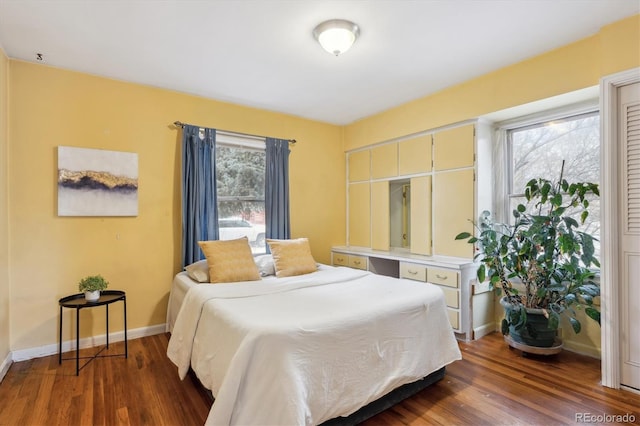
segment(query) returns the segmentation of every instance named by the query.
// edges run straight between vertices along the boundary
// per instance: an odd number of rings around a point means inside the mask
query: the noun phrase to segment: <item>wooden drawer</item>
[[[349,266],[353,268],[365,270],[367,270],[367,257],[363,256],[358,256],[350,255],[348,256],[349,260]]]
[[[427,273],[427,281],[431,283],[442,285],[455,288],[459,288],[459,274],[458,272],[442,269],[428,268]]]
[[[400,270],[399,272],[400,278],[404,278],[418,281],[427,282],[427,268],[421,265],[415,264],[410,263],[400,262]]]
[[[440,287],[443,291],[445,298],[446,303],[448,307],[459,309],[460,305],[459,299],[460,291],[455,289],[444,287]]]
[[[338,253],[334,252],[332,256],[332,264],[336,266],[349,266],[349,256],[345,254],[341,253]]]
[[[459,330],[460,324],[460,312],[452,309],[447,309],[447,313],[452,327],[455,330]]]

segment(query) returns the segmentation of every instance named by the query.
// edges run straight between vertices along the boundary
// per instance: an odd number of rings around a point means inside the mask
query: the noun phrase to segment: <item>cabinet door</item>
[[[391,177],[394,177],[398,175],[398,147],[397,143],[392,143],[372,148],[371,151],[371,175],[372,179]]]
[[[432,211],[431,176],[411,178],[411,205],[410,209],[411,219],[410,238],[411,252],[416,254],[431,255],[431,247],[432,233],[431,235]]]
[[[474,164],[474,125],[468,125],[437,132],[434,136],[434,168],[436,171],[467,167],[472,167]]]
[[[390,218],[389,195],[389,185],[388,181],[382,181],[380,182],[372,182],[371,187],[371,248],[379,250],[389,250],[390,242]]]
[[[474,220],[474,173],[472,169],[458,171],[437,173],[434,177],[433,209],[434,217],[433,244],[434,254],[446,256],[473,258],[473,245],[468,243],[464,240],[454,240],[457,234],[465,231],[473,234],[473,224],[469,221]]]
[[[349,182],[362,181],[369,180],[370,176],[370,154],[369,150],[360,151],[354,152],[348,154],[348,168]]]
[[[355,246],[370,247],[370,186],[368,182],[365,183],[349,184],[349,244]]]
[[[432,135],[430,134],[399,142],[399,175],[406,175],[430,172],[432,167]]]

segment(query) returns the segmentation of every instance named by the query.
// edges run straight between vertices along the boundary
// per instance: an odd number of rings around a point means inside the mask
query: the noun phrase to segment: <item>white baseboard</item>
[[[496,331],[496,324],[494,323],[489,323],[480,327],[474,328],[473,331],[473,338],[474,340],[479,339],[495,331]]]
[[[600,349],[593,346],[571,341],[572,340],[562,339],[563,343],[563,349],[572,352],[598,359],[601,359],[602,354]]]
[[[9,352],[6,357],[0,365],[0,382],[2,382],[12,363],[12,354],[13,353]]]
[[[16,362],[57,354],[59,348],[58,343],[38,347],[13,351],[10,355],[10,359]],[[155,335],[165,333],[166,328],[165,324],[159,324],[157,325],[127,330],[127,339],[130,340],[142,337]],[[89,348],[106,344],[106,334],[80,339],[80,349]],[[124,331],[114,332],[109,334],[109,339],[110,343],[115,342],[124,341]],[[75,350],[75,345],[76,339],[66,341],[62,342],[62,353]]]

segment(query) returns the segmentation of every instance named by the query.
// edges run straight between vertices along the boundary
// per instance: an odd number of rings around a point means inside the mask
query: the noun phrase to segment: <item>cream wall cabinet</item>
[[[469,169],[436,173],[434,177],[433,210],[434,219],[433,242],[433,252],[439,255],[469,258],[473,258],[473,246],[464,240],[455,240],[455,235],[465,231],[473,234],[474,230],[471,220],[475,220],[474,205],[474,169]]]
[[[376,179],[394,177],[398,176],[398,143],[391,143],[389,144],[382,145],[371,149],[371,178]]]
[[[432,223],[432,204],[431,200],[432,180],[432,176],[416,177],[411,179],[411,205],[410,209],[411,213],[410,250],[414,254],[431,255],[432,237],[431,231]]]
[[[475,126],[472,124],[462,126],[436,132],[433,137],[434,155],[434,170],[437,171],[447,170],[474,166],[474,148]]]
[[[457,338],[464,340],[470,340],[479,338],[495,330],[494,311],[494,293],[485,285],[476,285],[476,275],[477,266],[469,260],[449,257],[421,256],[403,252],[383,251],[341,246],[332,248],[332,263],[336,265],[356,267],[363,269],[361,265],[366,265],[365,269],[378,274],[433,284],[438,286],[444,294],[449,319]],[[360,259],[358,266],[353,263],[352,259]]]
[[[434,133],[434,163],[432,204],[433,222],[433,243],[432,250],[434,255],[461,257],[472,259],[474,254],[474,247],[463,240],[455,240],[456,235],[465,231],[472,234],[475,232],[472,221],[476,221],[482,211],[492,209],[492,173],[491,130],[488,124],[481,122],[452,128]]]
[[[366,181],[370,180],[370,154],[369,150],[365,150],[352,153],[348,156],[348,178],[349,182]]]
[[[426,135],[406,140],[399,142],[398,147],[398,169],[399,175],[408,175],[431,172],[432,166],[432,134]]]
[[[388,250],[390,245],[390,218],[389,195],[389,185],[388,181],[371,182],[371,248],[381,250]]]
[[[357,183],[349,184],[349,239],[350,245],[365,247],[371,246],[370,197],[370,185],[367,181],[366,183]]]
[[[387,222],[394,220],[396,213],[390,216],[388,203],[392,202],[387,185],[400,182],[410,182],[409,225],[407,231],[409,243],[401,245],[414,254],[458,257],[473,259],[473,246],[462,240],[456,241],[454,236],[463,231],[474,233],[472,221],[476,220],[482,211],[492,209],[491,150],[489,125],[478,121],[444,129],[358,151],[348,153],[349,175],[348,232],[347,245],[384,250],[397,247],[395,222],[390,226]],[[370,183],[369,200],[363,189],[353,190],[356,179],[365,179],[357,184]],[[388,236],[393,229],[394,236]]]

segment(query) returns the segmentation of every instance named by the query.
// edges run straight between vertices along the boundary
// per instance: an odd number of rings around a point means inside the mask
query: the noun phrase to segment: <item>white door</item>
[[[638,329],[640,322],[640,82],[618,87],[618,130],[620,145],[618,167],[620,181],[618,186],[620,193],[618,208],[620,216],[618,234],[619,238],[618,247],[619,258],[621,339],[621,384],[640,390],[640,333]]]

